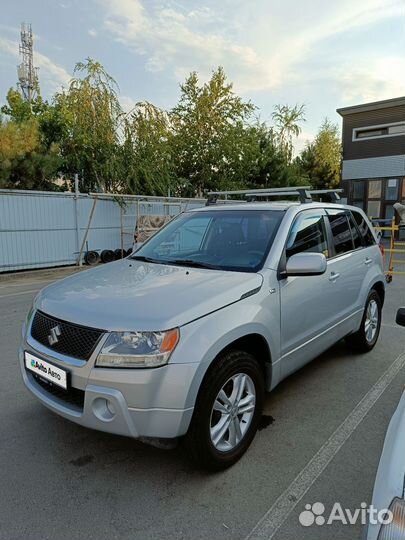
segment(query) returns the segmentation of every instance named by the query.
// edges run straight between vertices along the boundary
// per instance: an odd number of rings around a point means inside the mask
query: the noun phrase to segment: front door
[[[322,352],[335,342],[333,327],[336,317],[337,290],[328,270],[325,274],[316,276],[291,276],[280,281],[281,331],[281,374],[283,378],[297,369]],[[296,218],[290,231],[286,246],[286,259],[294,254],[302,252],[311,252],[322,253],[328,258],[330,254],[326,229],[326,214],[322,208],[302,211]]]

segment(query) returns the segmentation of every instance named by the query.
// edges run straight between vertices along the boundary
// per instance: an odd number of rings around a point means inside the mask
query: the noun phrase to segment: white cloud
[[[49,57],[35,50],[34,51],[34,65],[39,68],[39,77],[40,85],[43,94],[52,93],[67,85],[71,77],[65,69],[61,66],[52,61]],[[20,62],[19,47],[19,43],[9,39],[0,37],[0,54],[1,54],[7,57],[12,57],[17,60],[16,64]]]
[[[35,53],[35,60],[36,64],[39,68],[39,78],[41,84],[41,81],[46,83],[50,91],[54,91],[59,90],[61,86],[67,86],[72,76],[61,66],[55,63],[48,57],[40,53]]]
[[[94,38],[97,37],[98,33],[95,29],[89,29],[88,32],[89,35]]]
[[[268,91],[304,77],[306,82],[317,79],[320,75],[319,70],[308,70],[308,64],[324,52],[325,42],[339,35],[344,49],[344,34],[365,28],[389,18],[401,15],[404,11],[403,0],[340,0],[336,2],[326,2],[322,0],[307,0],[304,7],[295,0],[286,0],[277,3],[266,0],[257,0],[253,8],[251,3],[244,0],[217,3],[215,8],[202,7],[192,10],[185,2],[168,0],[163,8],[157,1],[133,0],[99,0],[105,8],[105,27],[118,41],[144,57],[145,67],[148,71],[171,71],[176,78],[182,77],[192,70],[198,70],[204,79],[219,65],[223,65],[239,92]],[[396,75],[387,72],[387,88]],[[339,72],[329,70],[329,76],[342,78]],[[334,53],[331,49],[329,61],[333,62]],[[359,57],[359,51],[353,51],[353,58]],[[353,86],[347,74],[347,83],[349,88]]]
[[[361,66],[352,67],[348,66],[336,74],[336,78],[339,82],[342,98],[342,105],[346,105],[355,103],[368,102],[405,95],[405,58],[401,56],[388,56],[381,59],[374,60],[370,59]]]
[[[13,56],[17,58],[19,57],[19,45],[18,43],[8,39],[0,37],[0,53],[3,55],[9,56]]]

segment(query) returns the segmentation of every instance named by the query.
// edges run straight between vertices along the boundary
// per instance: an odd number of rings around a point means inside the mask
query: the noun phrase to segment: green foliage
[[[48,121],[47,125],[51,131],[55,130],[60,139],[61,153],[64,159],[63,172],[72,178],[77,171],[80,175],[80,189],[88,191],[96,190],[111,191],[121,191],[123,186],[122,179],[117,175],[120,170],[118,161],[120,153],[119,134],[122,112],[117,95],[118,88],[113,78],[108,75],[101,64],[88,58],[85,63],[77,63],[74,71],[75,77],[71,80],[68,91],[55,95],[55,109]]]
[[[172,141],[173,153],[176,157],[177,174],[183,183],[182,190],[190,195],[201,194],[207,189],[221,189],[244,182],[246,167],[252,165],[247,157],[252,150],[249,138],[244,136],[247,123],[256,108],[249,102],[245,102],[233,92],[232,83],[228,83],[223,69],[220,67],[214,72],[207,83],[200,85],[197,74],[193,72],[180,87],[181,91],[179,103],[170,113],[171,122],[174,135]]]
[[[165,195],[176,188],[174,166],[171,145],[172,133],[168,114],[148,102],[136,103],[135,108],[125,117],[124,130],[124,141],[122,147],[122,154],[124,166],[123,171],[125,184],[134,193]]]
[[[297,104],[292,107],[288,105],[277,105],[273,111],[272,118],[275,123],[276,134],[280,148],[285,152],[287,161],[290,163],[292,159],[293,151],[293,138],[299,136],[301,132],[301,128],[299,123],[305,121],[305,105],[299,105]]]
[[[17,122],[24,122],[29,120],[33,116],[38,116],[46,109],[47,105],[42,99],[40,94],[33,100],[31,104],[25,101],[20,93],[16,89],[10,88],[6,97],[6,104],[1,107],[1,112]]]
[[[33,117],[24,122],[10,121],[0,125],[0,188],[51,190],[58,189],[53,180],[56,171],[60,165],[59,148],[53,144],[45,152],[41,139],[38,120]]]
[[[313,143],[309,143],[296,161],[303,177],[306,178],[313,188],[318,189],[334,188],[338,186],[340,181],[341,155],[341,145],[338,127],[326,118],[320,127],[317,135]]]
[[[256,107],[236,94],[221,67],[214,71],[207,82],[201,83],[196,72],[191,73],[180,87],[180,96],[177,105],[169,111],[162,110],[147,101],[138,103],[130,113],[124,114],[119,102],[117,84],[100,63],[89,58],[75,65],[73,77],[68,88],[55,94],[49,104],[39,94],[31,104],[26,103],[16,89],[10,89],[0,115],[0,187],[35,189],[58,189],[55,180],[64,179],[64,187],[72,188],[74,175],[79,174],[80,191],[130,192],[142,194],[200,196],[207,190],[276,187],[309,183],[316,187],[336,186],[339,181],[340,167],[340,144],[336,127],[326,120],[313,143],[307,145],[299,157],[293,160],[294,142],[301,132],[301,125],[305,120],[305,105],[277,105],[272,115],[274,127],[261,123],[255,117]]]

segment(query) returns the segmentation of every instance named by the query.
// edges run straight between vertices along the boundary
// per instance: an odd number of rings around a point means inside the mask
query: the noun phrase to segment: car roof
[[[359,211],[359,208],[341,204],[322,202],[302,203],[295,201],[276,201],[272,202],[246,202],[231,204],[233,203],[217,203],[212,205],[191,209],[192,212],[217,211],[250,210],[264,210],[285,211],[293,207],[301,209],[322,208],[351,209]]]

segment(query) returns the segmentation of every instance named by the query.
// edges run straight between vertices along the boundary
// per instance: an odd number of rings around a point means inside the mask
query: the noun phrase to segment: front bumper
[[[182,364],[169,364],[161,368],[141,369],[94,368],[98,347],[88,362],[79,361],[50,351],[30,337],[20,348],[19,357],[23,380],[26,386],[46,407],[63,417],[85,427],[135,438],[173,438],[183,435],[187,432],[193,412],[194,402],[191,403],[189,390],[198,367],[198,363]],[[24,350],[61,368],[69,371],[71,387],[82,399],[68,400],[69,393],[53,391],[26,369],[24,363]]]

